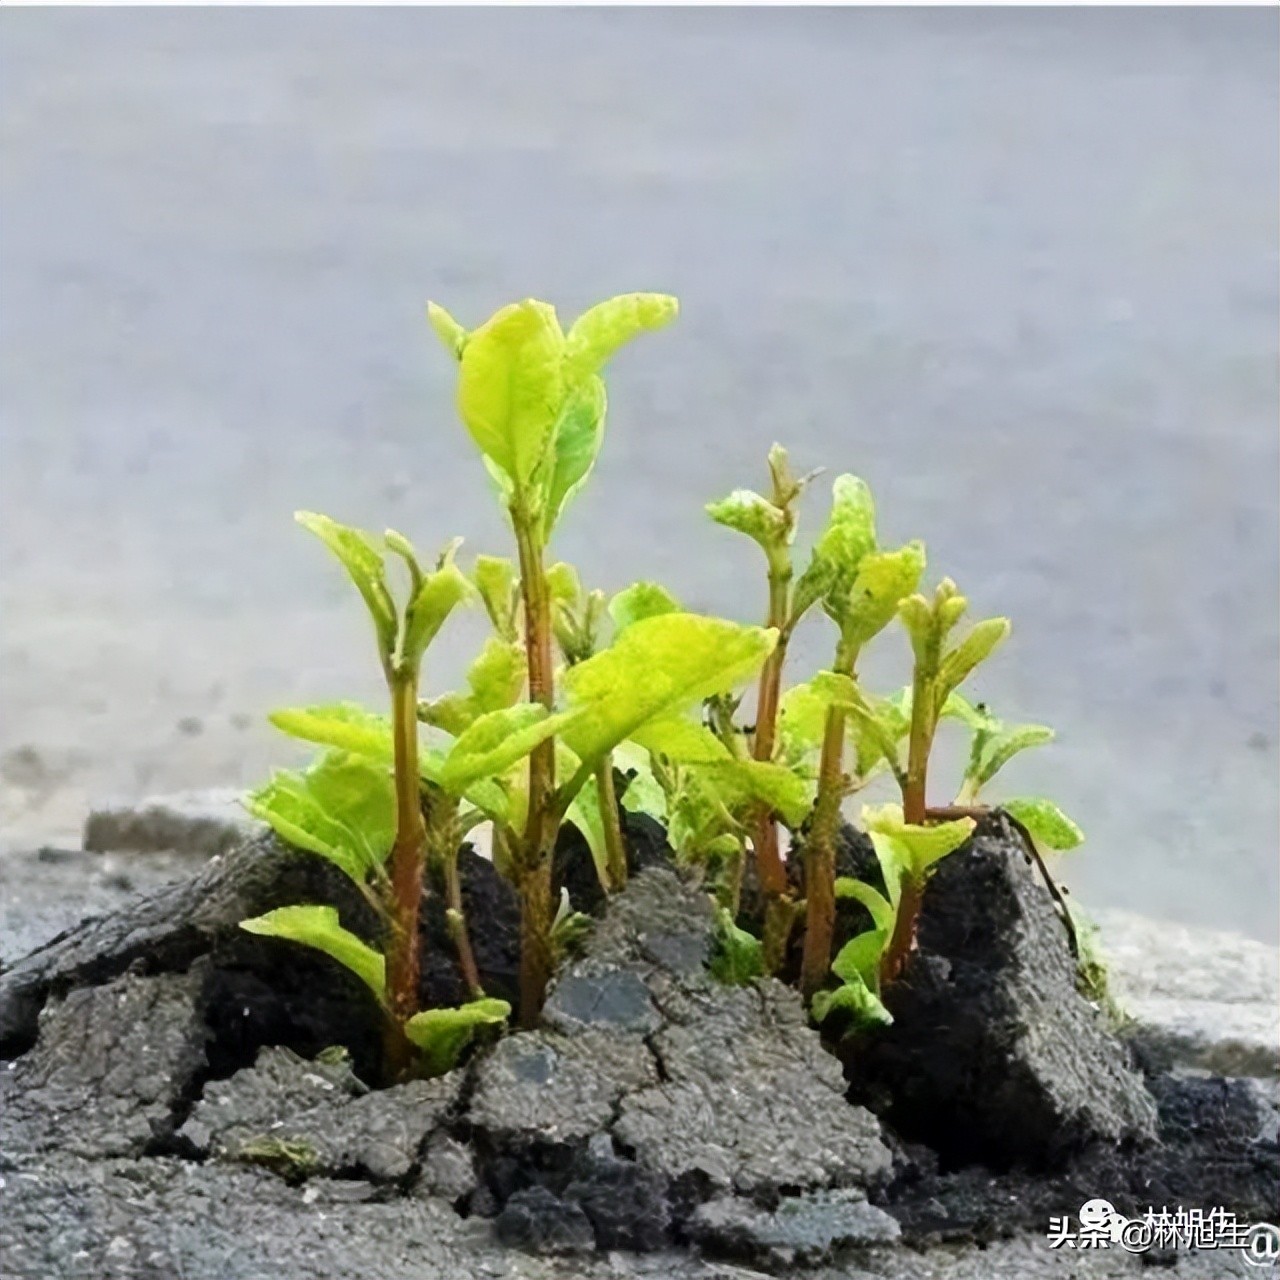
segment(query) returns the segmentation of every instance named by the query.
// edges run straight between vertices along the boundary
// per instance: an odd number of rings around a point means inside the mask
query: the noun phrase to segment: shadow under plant
[[[276,724],[327,749],[308,770],[275,776],[250,803],[273,830],[212,861],[198,876],[68,932],[0,974],[6,1264],[22,1275],[259,1275],[273,1250],[306,1249],[290,1275],[530,1273],[519,1256],[572,1257],[579,1276],[607,1249],[662,1256],[660,1275],[701,1274],[705,1255],[781,1271],[854,1254],[869,1267],[904,1244],[988,1239],[1030,1229],[1103,1194],[1125,1212],[1164,1202],[1266,1218],[1280,1177],[1274,1105],[1252,1083],[1144,1072],[1104,1011],[1096,973],[1041,854],[1079,841],[1074,823],[1041,797],[985,805],[981,794],[1011,756],[1052,736],[1043,726],[1004,724],[958,689],[1009,633],[1002,617],[957,630],[967,604],[948,580],[920,595],[924,547],[880,548],[870,494],[854,476],[836,478],[831,513],[802,572],[791,565],[799,501],[806,488],[779,447],[769,454],[770,495],[737,491],[709,511],[762,546],[767,568],[765,627],[691,615],[657,584],[637,584],[609,600],[545,555],[557,517],[589,473],[604,432],[603,362],[627,339],[674,317],[674,300],[635,294],[594,307],[565,334],[545,303],[516,303],[470,334],[436,307],[431,320],[460,365],[459,406],[511,519],[517,559],[482,558],[465,574],[452,545],[431,565],[397,532],[377,538],[310,513],[299,518],[337,554],[370,610],[391,713],[346,704],[279,711]],[[454,608],[480,599],[494,627],[462,693],[423,696],[423,659]],[[857,671],[865,646],[898,619],[910,640],[911,683],[888,698],[865,689]],[[930,750],[941,718],[959,719],[973,735],[965,777],[944,806],[928,800]],[[819,606],[836,628],[831,666],[800,685],[786,683],[786,647],[797,625]],[[879,772],[898,783],[902,804],[863,808],[861,831],[842,823],[841,805]],[[483,822],[493,829],[493,860],[477,857],[465,836]],[[741,724],[739,688],[756,683],[755,724]],[[399,602],[387,561],[405,569]]]

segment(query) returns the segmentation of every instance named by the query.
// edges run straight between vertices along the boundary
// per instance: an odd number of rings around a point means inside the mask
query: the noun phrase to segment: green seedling
[[[480,591],[499,637],[509,643],[513,633],[523,643],[529,703],[511,708],[528,727],[539,726],[539,741],[530,748],[523,793],[503,779],[507,807],[496,828],[496,846],[521,898],[520,1018],[529,1027],[537,1018],[554,961],[551,856],[560,826],[589,782],[595,787],[594,810],[603,823],[616,821],[609,753],[647,723],[730,688],[756,673],[776,644],[776,633],[682,613],[648,616],[624,628],[610,647],[590,656],[599,607],[566,618],[561,607],[575,593],[546,566],[547,545],[566,506],[587,480],[603,439],[606,399],[601,369],[616,350],[643,331],[661,328],[676,316],[677,302],[663,294],[632,294],[608,300],[587,311],[564,333],[551,305],[531,299],[505,307],[470,333],[439,307],[429,307],[430,322],[459,365],[458,413],[496,485],[516,538],[516,564],[508,571],[488,567]],[[445,774],[454,786],[496,778],[496,761],[475,750]],[[571,661],[558,678],[552,655],[558,620],[561,644]],[[625,858],[616,841],[605,859],[611,875],[625,872]],[[451,760],[482,721],[457,740]]]

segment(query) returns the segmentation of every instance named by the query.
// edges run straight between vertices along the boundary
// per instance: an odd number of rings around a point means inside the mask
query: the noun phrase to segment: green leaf
[[[810,814],[814,801],[814,784],[781,764],[729,758],[693,766],[712,781],[730,810],[736,812],[748,803],[765,802],[791,830],[799,828]]]
[[[359,977],[380,1001],[385,1000],[385,962],[383,956],[341,925],[336,907],[320,905],[297,905],[283,907],[240,923],[240,928],[257,935],[276,937],[301,943],[329,955]]]
[[[571,392],[556,426],[552,448],[553,458],[549,472],[544,509],[544,537],[548,538],[569,503],[583,487],[595,463],[603,440],[607,401],[605,386],[601,378],[592,375]]]
[[[851,1030],[892,1024],[893,1018],[875,993],[862,982],[846,983],[833,991],[821,991],[815,994],[811,1006],[814,1019],[821,1024],[834,1012],[843,1012],[851,1018]]]
[[[891,932],[896,914],[893,905],[871,885],[851,877],[838,877],[835,881],[835,895],[837,900],[846,899],[855,900],[865,906],[871,915],[876,929]]]
[[[426,575],[407,609],[402,654],[408,661],[416,663],[436,636],[453,609],[473,595],[473,588],[463,573],[451,561],[437,570]]]
[[[861,560],[847,599],[838,602],[829,594],[832,614],[840,626],[845,643],[856,650],[868,642],[893,620],[904,597],[915,591],[925,566],[925,550],[922,542],[912,542],[895,551],[866,553]]]
[[[962,641],[943,657],[938,670],[938,681],[941,689],[948,692],[958,687],[980,663],[990,656],[1009,634],[1011,624],[1007,618],[990,618],[975,624]]]
[[[583,594],[580,578],[576,569],[566,562],[558,562],[547,568],[545,576],[550,597],[554,601],[569,604],[575,604]]]
[[[809,565],[797,583],[793,599],[793,613],[798,616],[819,598],[835,601],[846,601],[862,559],[876,548],[875,509],[870,490],[862,480],[850,474],[841,474],[833,482],[833,503],[827,526],[814,547]]]
[[[1003,802],[998,806],[1023,825],[1037,842],[1055,851],[1065,851],[1077,847],[1086,838],[1080,827],[1053,802],[1041,797],[1018,797]]]
[[[433,302],[428,302],[427,307],[428,321],[444,346],[456,359],[461,360],[469,337],[468,333],[452,316],[445,308]]]
[[[874,928],[856,936],[843,946],[832,963],[832,972],[846,984],[863,985],[873,993],[878,990],[878,974],[880,959],[890,939],[891,931],[881,928]]]
[[[977,787],[985,786],[1005,764],[1021,751],[1051,742],[1055,736],[1052,729],[1042,725],[1027,724],[1003,728],[986,737],[978,754],[977,768],[972,778]]]
[[[407,1038],[422,1051],[423,1065],[428,1076],[443,1075],[454,1067],[462,1053],[481,1027],[502,1025],[510,1016],[511,1006],[504,1000],[483,997],[456,1008],[433,1009],[416,1014],[404,1024],[404,1031]]]
[[[609,648],[567,670],[562,684],[569,704],[585,712],[565,729],[565,741],[584,762],[593,762],[649,720],[668,715],[742,683],[756,673],[776,644],[777,632],[687,613],[669,613],[634,623],[623,631]]]
[[[370,533],[341,524],[319,513],[300,511],[294,514],[297,522],[321,539],[341,562],[364,601],[373,620],[383,657],[390,657],[394,650],[398,628],[396,608],[387,585],[382,549],[383,543]]]
[[[864,806],[862,823],[870,835],[889,837],[905,852],[906,867],[914,879],[921,880],[933,864],[965,843],[971,835],[976,824],[972,818],[962,818],[927,826],[909,824],[904,821],[901,806],[893,804],[879,806]]]
[[[749,490],[741,489],[732,492],[724,499],[707,504],[706,510],[713,520],[719,524],[747,535],[769,552],[789,544],[794,531],[793,522],[784,511],[759,494]]]
[[[623,742],[614,749],[613,756],[615,766],[630,778],[619,798],[621,806],[629,812],[645,814],[666,825],[668,797],[654,773],[650,753],[636,744]]]
[[[325,754],[304,772],[277,771],[268,783],[251,793],[246,800],[247,811],[268,825],[289,844],[328,859],[361,885],[372,871],[384,862],[394,840],[396,824],[394,782],[385,764],[336,750]]]
[[[608,611],[617,635],[633,624],[648,618],[681,611],[681,605],[666,589],[656,582],[640,581],[620,591],[609,601]]]
[[[517,701],[526,678],[525,651],[520,644],[490,636],[468,672],[469,694],[450,693],[420,707],[420,718],[454,736],[458,736],[481,715],[511,706]]]
[[[613,297],[590,308],[573,323],[566,338],[566,366],[571,385],[599,372],[617,350],[640,333],[661,329],[678,315],[678,300],[672,296],[654,293],[634,293]]]
[[[613,888],[609,874],[606,843],[598,782],[592,775],[573,798],[566,812],[566,819],[576,827],[583,837],[591,854],[600,884],[607,892]]]
[[[723,983],[736,986],[745,985],[764,975],[762,942],[749,932],[738,927],[731,912],[726,908],[720,908],[717,913],[710,970],[714,978]]]
[[[352,701],[301,708],[284,708],[271,712],[268,719],[274,726],[296,738],[317,744],[330,746],[389,763],[394,762],[394,742],[391,722],[388,717],[375,714]]]
[[[657,716],[637,727],[629,740],[653,755],[664,756],[679,763],[707,763],[731,759],[730,751],[713,732],[704,725],[685,715]]]
[[[505,640],[515,640],[515,612],[518,599],[518,572],[513,561],[507,558],[478,555],[472,573],[474,583],[495,630]]]
[[[462,354],[458,390],[458,407],[464,423],[481,452],[519,487],[526,484],[547,453],[564,400],[563,358],[566,345],[553,308],[542,302],[527,300],[504,307],[471,335]]]
[[[552,714],[538,703],[520,703],[515,706],[482,715],[456,740],[444,761],[439,780],[441,786],[454,795],[462,795],[478,780],[495,777],[529,754],[537,745],[575,723],[581,716],[576,710]]]
[[[953,691],[948,694],[941,711],[941,717],[958,720],[975,733],[996,733],[1003,727],[1000,721],[991,715],[982,704],[973,704],[957,692]],[[902,699],[906,715],[909,719],[911,712],[912,691],[909,685],[899,695]]]

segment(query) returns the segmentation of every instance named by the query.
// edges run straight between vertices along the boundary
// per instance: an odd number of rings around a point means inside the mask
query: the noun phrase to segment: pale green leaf
[[[472,596],[473,588],[461,570],[451,561],[435,571],[425,575],[407,610],[405,631],[402,646],[403,656],[411,662],[417,662],[435,637],[454,608]]]
[[[504,640],[515,640],[515,613],[518,596],[518,571],[513,561],[506,558],[481,555],[476,557],[472,575],[474,583],[495,629]]]
[[[894,551],[870,552],[863,556],[846,600],[838,601],[830,593],[831,611],[841,628],[845,643],[855,650],[867,643],[893,619],[902,600],[916,589],[925,566],[924,543],[912,542]]]
[[[728,748],[709,728],[685,715],[658,716],[638,726],[629,739],[647,752],[682,763],[704,763],[724,761],[732,758]]]
[[[846,984],[863,985],[873,992],[878,989],[879,981],[878,974],[881,957],[890,940],[891,930],[878,927],[859,934],[843,946],[831,964],[832,972]]]
[[[566,360],[569,379],[573,384],[599,372],[617,350],[640,333],[660,329],[673,320],[678,313],[678,300],[672,296],[654,293],[634,293],[614,297],[593,306],[573,323],[566,338]]]
[[[1005,764],[1021,751],[1052,742],[1055,736],[1052,729],[1041,725],[1027,724],[1003,728],[984,738],[978,758],[973,780],[980,787],[986,785]]]
[[[879,998],[864,982],[846,983],[832,991],[821,991],[815,994],[811,1006],[815,1021],[822,1023],[834,1013],[842,1012],[851,1018],[851,1030],[887,1025],[893,1023],[893,1018]]]
[[[462,1053],[481,1027],[503,1025],[510,1016],[511,1007],[505,1000],[484,997],[456,1008],[433,1009],[416,1014],[404,1024],[404,1034],[421,1051],[425,1075],[442,1076],[456,1065]]]
[[[756,674],[776,644],[777,632],[691,614],[669,613],[636,622],[620,634],[611,647],[566,671],[563,684],[569,704],[586,712],[565,729],[565,741],[585,761],[595,761],[651,718],[667,715],[734,687]]]
[[[1008,618],[990,618],[975,624],[962,641],[943,657],[938,670],[938,680],[941,689],[948,692],[958,687],[980,663],[990,656],[1009,634],[1010,624]]]
[[[518,486],[526,484],[547,453],[564,399],[563,357],[566,343],[552,308],[543,302],[527,300],[503,308],[471,334],[462,355],[458,391],[458,407],[464,423],[481,452]]]
[[[292,736],[309,742],[333,747],[390,763],[394,760],[394,741],[390,717],[374,714],[353,701],[300,708],[284,708],[271,712],[268,719],[276,727]]]
[[[576,603],[582,595],[582,588],[580,578],[576,569],[566,562],[557,562],[546,569],[545,578],[550,596],[553,601],[570,604]]]
[[[814,783],[800,776],[783,765],[758,761],[730,758],[692,766],[713,782],[730,809],[735,811],[748,803],[764,802],[790,829],[798,828],[810,814],[814,801]]]
[[[566,819],[576,827],[583,837],[591,854],[600,884],[607,891],[612,888],[608,867],[608,859],[599,788],[596,778],[591,776],[573,798],[566,812]]]
[[[456,359],[461,360],[468,340],[468,333],[445,308],[434,302],[428,302],[427,309],[429,323],[444,346]]]
[[[982,704],[973,704],[953,689],[948,695],[941,710],[941,717],[958,720],[975,733],[996,733],[1003,727],[1000,721],[991,715]],[[911,712],[912,691],[909,686],[902,693],[906,714],[909,719]]]
[[[385,962],[383,956],[341,925],[337,909],[331,906],[313,905],[297,905],[279,908],[258,917],[240,922],[240,927],[250,933],[295,941],[323,952],[339,962],[361,979],[381,1002],[385,997]]]
[[[681,605],[665,588],[655,582],[641,581],[621,590],[609,600],[608,611],[614,625],[615,633],[620,633],[633,624],[647,618],[680,611]]]
[[[526,678],[526,658],[523,646],[489,636],[480,654],[469,669],[467,677],[473,703],[479,714],[506,708],[515,703]]]
[[[717,911],[710,970],[717,980],[728,985],[741,986],[763,976],[764,971],[762,942],[751,933],[738,927],[731,912],[724,907]]]
[[[876,548],[875,511],[874,502],[866,483],[851,474],[841,474],[833,482],[833,503],[827,526],[813,548],[810,563],[796,585],[793,610],[797,615],[803,612],[819,597],[832,601],[846,600],[862,559]]]
[[[398,626],[396,609],[387,584],[382,541],[370,533],[341,524],[319,513],[300,511],[294,514],[297,522],[321,539],[341,562],[363,599],[373,620],[381,652],[389,657],[394,650]]]
[[[933,864],[965,843],[971,835],[976,824],[972,818],[962,818],[926,826],[909,824],[904,821],[901,806],[894,804],[879,806],[865,806],[863,810],[863,825],[872,836],[881,835],[889,837],[906,851],[911,876],[918,881]]]
[[[571,391],[555,428],[544,510],[544,536],[549,537],[567,505],[583,487],[595,463],[603,440],[607,401],[605,386],[601,378],[592,375]]]
[[[445,758],[440,774],[440,785],[454,795],[462,795],[478,780],[495,777],[529,754],[537,745],[575,723],[581,716],[576,710],[553,714],[537,703],[522,703],[480,717],[456,740]]]
[[[891,931],[894,922],[895,910],[892,904],[872,886],[860,880],[850,877],[838,877],[835,881],[835,895],[837,900],[844,899],[856,900],[868,909],[877,930]]]
[[[999,807],[1023,825],[1037,842],[1052,850],[1063,851],[1073,849],[1083,842],[1085,837],[1081,828],[1050,800],[1040,797],[1020,797],[1001,802]]]
[[[793,523],[784,511],[759,494],[749,490],[740,489],[732,492],[726,498],[707,504],[706,511],[715,522],[745,534],[769,552],[784,546],[792,539]]]

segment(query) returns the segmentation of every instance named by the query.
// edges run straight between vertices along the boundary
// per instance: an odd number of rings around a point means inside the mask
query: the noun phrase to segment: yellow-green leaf
[[[1021,823],[1038,843],[1056,851],[1065,851],[1077,847],[1085,838],[1084,833],[1079,826],[1051,801],[1042,797],[1019,797],[1002,802],[999,807]]]
[[[1026,724],[1000,728],[982,740],[973,780],[978,787],[985,786],[1006,763],[1020,752],[1053,741],[1055,735],[1052,729],[1042,725]]]
[[[451,561],[437,570],[426,575],[408,607],[402,653],[408,660],[416,662],[436,636],[453,609],[473,596],[473,588],[461,570]]]
[[[526,756],[540,743],[575,723],[579,715],[576,710],[552,714],[538,703],[521,703],[516,706],[492,712],[478,718],[455,742],[445,758],[440,774],[440,784],[453,795],[461,795],[478,780],[495,777]]]
[[[338,912],[333,906],[308,905],[282,907],[258,917],[240,922],[240,927],[250,933],[294,941],[324,952],[342,964],[363,981],[380,1001],[385,999],[385,958],[340,924]]]
[[[468,340],[468,333],[445,308],[434,302],[428,302],[427,309],[429,323],[444,346],[455,358],[461,360]]]
[[[888,837],[904,850],[908,858],[907,867],[914,879],[920,880],[935,862],[960,847],[971,836],[976,824],[972,818],[962,818],[926,826],[905,823],[900,805],[887,804],[880,806],[864,806],[863,811],[864,828],[874,837],[878,835]]]
[[[760,494],[744,489],[732,491],[726,498],[706,504],[706,511],[716,523],[746,534],[768,551],[783,547],[789,543],[794,532],[794,525],[785,512]]]
[[[614,625],[615,633],[620,633],[636,622],[652,617],[682,610],[679,601],[657,582],[641,581],[628,586],[613,596],[608,605],[608,611]]]
[[[553,458],[549,471],[544,509],[544,536],[549,537],[564,510],[584,485],[595,463],[603,440],[607,401],[605,386],[601,378],[593,375],[571,390],[556,426],[552,448]]]
[[[728,691],[756,673],[776,644],[777,632],[687,613],[668,613],[636,622],[620,634],[610,648],[567,670],[563,683],[568,703],[584,712],[565,731],[565,741],[584,762],[593,762],[649,720],[676,712],[715,694]]]
[[[553,308],[542,302],[527,300],[504,307],[471,335],[462,354],[458,391],[458,407],[464,423],[480,450],[518,486],[526,484],[546,454],[564,401],[563,363],[565,343]]]
[[[867,553],[861,560],[847,599],[841,605],[833,600],[832,612],[841,628],[845,643],[856,650],[873,638],[893,619],[902,600],[915,591],[925,566],[925,550],[922,542],[912,542],[894,551]],[[837,615],[837,608],[844,610]]]
[[[620,347],[641,333],[662,328],[676,317],[679,307],[676,297],[655,293],[633,293],[614,297],[593,306],[571,325],[566,341],[568,373],[571,382],[576,383],[598,372]]]
[[[945,693],[955,689],[1007,638],[1012,626],[1007,618],[1000,617],[987,619],[975,624],[963,640],[942,658],[938,671],[939,688]]]
[[[481,1027],[502,1025],[510,1017],[511,1007],[506,1001],[492,998],[482,998],[456,1008],[433,1009],[416,1014],[404,1024],[405,1036],[421,1050],[425,1072],[429,1076],[443,1075],[454,1067],[463,1051]]]
[[[382,654],[389,657],[394,650],[398,625],[395,605],[387,585],[382,541],[366,531],[343,525],[319,513],[300,511],[294,514],[297,522],[321,539],[341,562],[365,603],[372,618]]]

